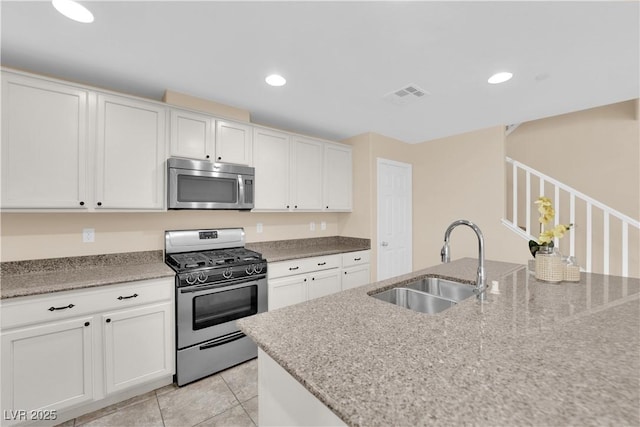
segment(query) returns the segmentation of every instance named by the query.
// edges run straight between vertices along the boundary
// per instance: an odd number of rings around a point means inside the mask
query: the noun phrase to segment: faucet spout
[[[484,240],[483,235],[479,227],[475,224],[467,220],[462,219],[452,222],[445,231],[444,240],[444,244],[441,250],[441,259],[443,263],[448,263],[450,260],[450,251],[449,247],[450,235],[453,229],[460,225],[464,225],[470,227],[475,233],[478,239],[478,267],[477,271],[475,292],[479,300],[485,300],[486,281],[486,277],[484,265]]]

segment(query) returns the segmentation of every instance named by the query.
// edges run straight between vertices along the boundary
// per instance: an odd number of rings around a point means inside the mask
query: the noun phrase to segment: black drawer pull
[[[134,293],[133,295],[122,297],[124,296],[120,296],[116,299],[121,300],[128,299],[138,297],[138,294]]]
[[[86,327],[90,326],[90,322],[85,322],[84,325]]]
[[[53,307],[53,306],[48,309],[48,310],[53,312],[54,311],[68,309],[70,309],[74,307],[74,304],[69,304],[68,306],[58,307]]]
[[[316,265],[321,266],[326,265],[326,262],[321,262],[323,263],[319,263]]]
[[[297,270],[300,268],[297,266],[295,267],[290,267],[289,270],[292,271]]]
[[[358,258],[354,258],[354,261],[359,261],[363,258],[360,257]]]

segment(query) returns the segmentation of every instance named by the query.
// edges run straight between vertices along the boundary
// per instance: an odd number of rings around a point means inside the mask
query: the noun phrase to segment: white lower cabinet
[[[167,384],[171,382],[174,371],[174,278],[165,278],[132,282],[95,288],[3,300],[0,304],[1,328],[1,406],[4,425],[34,421],[30,416],[39,411],[55,411],[58,421],[65,421],[61,415],[68,410],[81,415],[84,405],[93,410],[99,408],[101,400],[117,401],[119,392],[131,393],[136,387],[165,379]]]
[[[317,298],[341,291],[340,264],[340,255],[335,255],[316,257],[304,258],[272,263],[268,266],[268,309],[272,310]]]
[[[342,290],[350,289],[371,283],[370,272],[370,250],[364,250],[362,251],[350,252],[342,254]]]
[[[107,394],[123,390],[150,380],[173,374],[173,347],[169,341],[172,335],[168,333],[171,328],[172,304],[166,303],[149,306],[145,306],[133,309],[108,313],[102,315],[105,364],[105,383]]]
[[[371,283],[370,274],[370,250],[364,250],[317,257],[303,258],[269,263],[268,270],[268,308],[272,310],[310,300],[345,290]]]
[[[310,281],[308,283],[308,298],[309,300],[332,294],[341,291],[341,284],[340,271],[337,267],[330,270],[313,273],[310,277]]]
[[[95,327],[92,316],[72,319],[17,329],[2,334],[2,412],[39,409],[44,410],[59,410],[93,400],[93,373],[94,355],[92,351],[92,343]]]

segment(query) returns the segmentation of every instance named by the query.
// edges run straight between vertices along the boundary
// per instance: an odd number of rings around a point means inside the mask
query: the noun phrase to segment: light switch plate
[[[322,221],[320,225],[321,225],[321,230],[326,230],[327,226],[325,221]]]
[[[263,224],[261,223],[257,223],[256,228],[256,232],[258,233],[262,233],[263,231]]]
[[[310,231],[314,231],[316,230],[316,226],[315,222],[310,222]]]

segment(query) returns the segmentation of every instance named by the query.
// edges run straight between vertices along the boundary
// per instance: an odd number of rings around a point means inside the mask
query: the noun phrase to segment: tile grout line
[[[157,406],[160,413],[161,418],[163,427],[167,427],[166,426],[164,419],[164,416],[162,410],[160,406],[158,397],[157,393],[157,389],[154,393]]]

